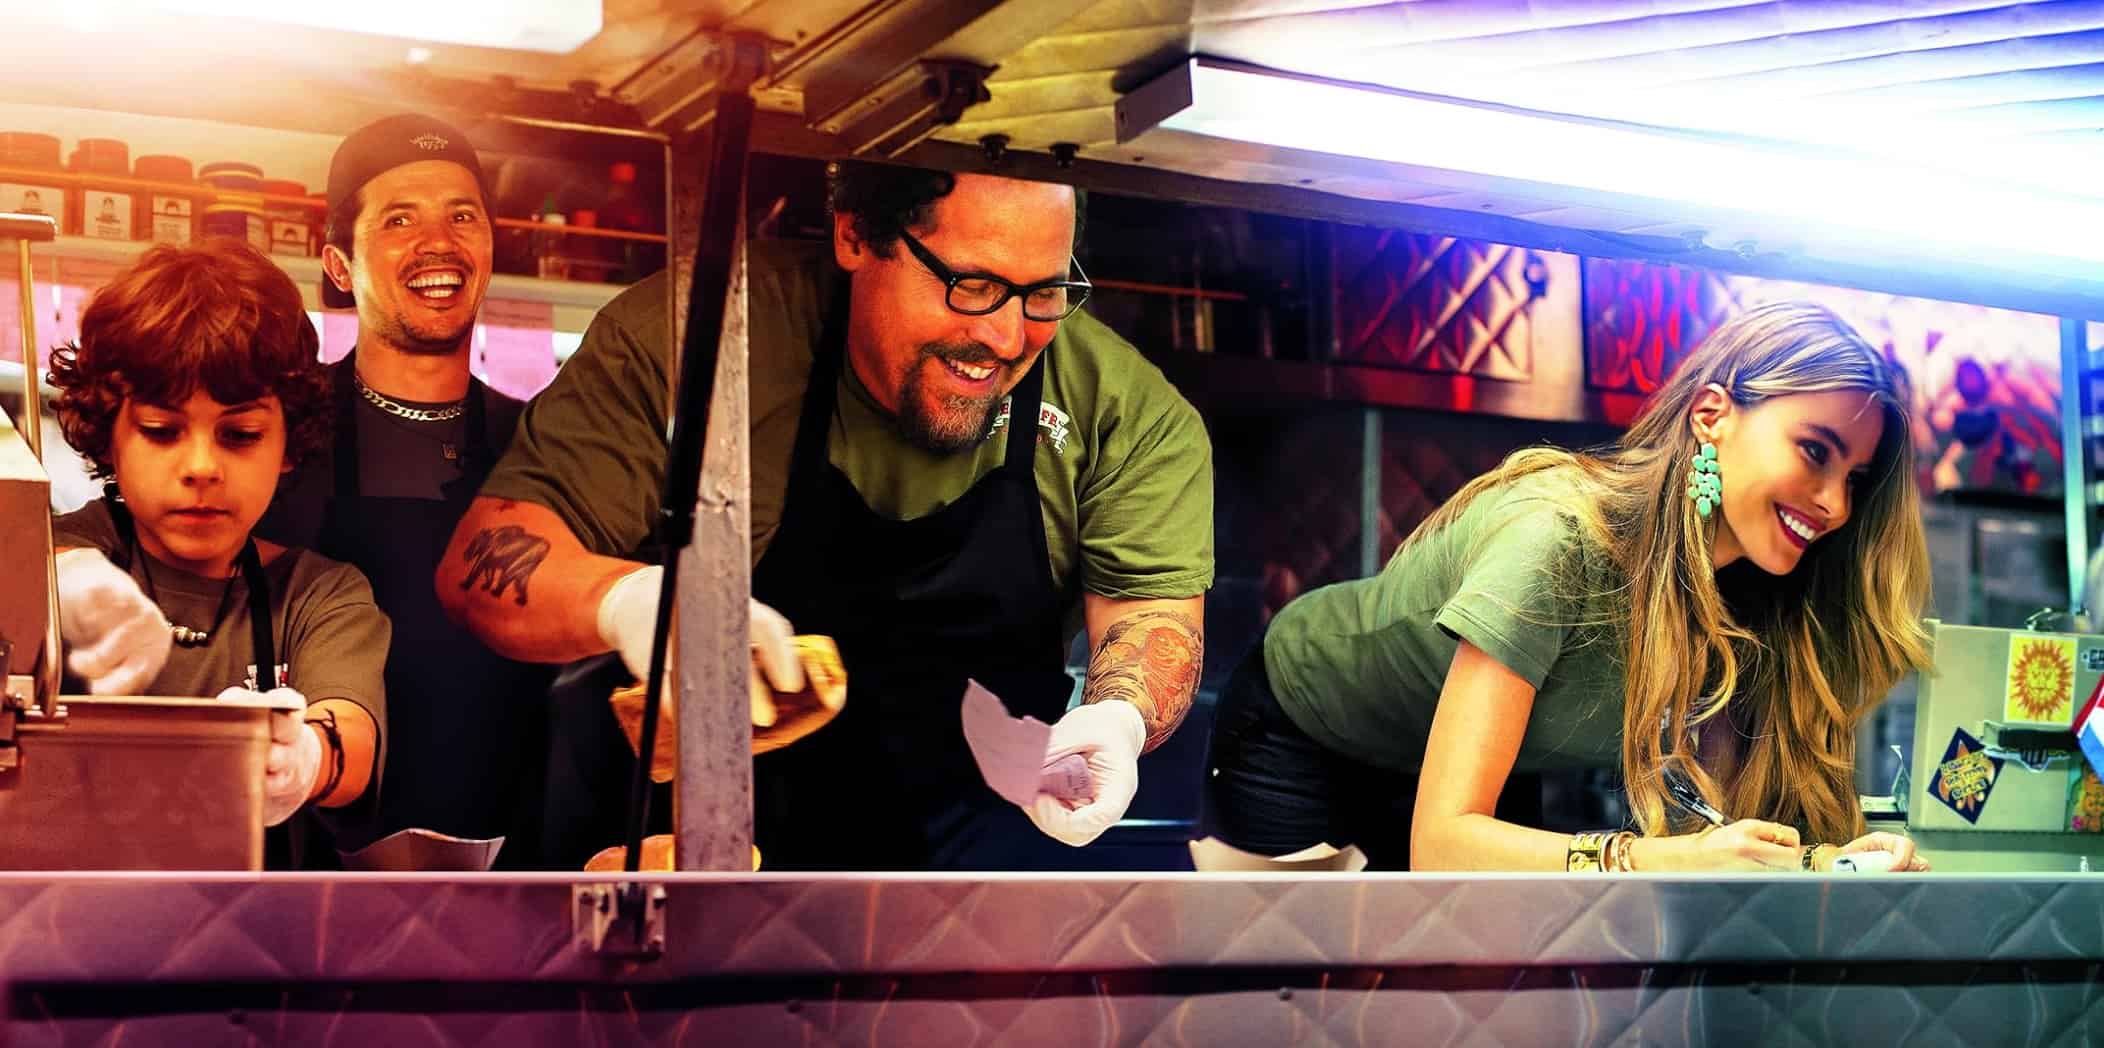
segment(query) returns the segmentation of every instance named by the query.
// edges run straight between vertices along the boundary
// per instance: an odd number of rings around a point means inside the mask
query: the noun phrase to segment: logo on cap
[[[425,133],[412,139],[411,142],[419,148],[426,151],[442,151],[448,147],[448,139],[433,133]]]

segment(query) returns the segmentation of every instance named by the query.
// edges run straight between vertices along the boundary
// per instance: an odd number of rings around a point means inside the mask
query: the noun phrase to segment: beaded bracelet
[[[333,755],[329,776],[321,790],[312,795],[316,802],[326,799],[340,786],[346,770],[346,756],[340,731],[334,711],[330,709],[323,709],[305,719],[305,723],[320,728],[324,735],[327,747]]]

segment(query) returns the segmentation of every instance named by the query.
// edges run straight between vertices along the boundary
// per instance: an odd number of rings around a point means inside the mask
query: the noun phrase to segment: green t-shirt
[[[1419,771],[1437,702],[1459,640],[1467,640],[1538,689],[1514,770],[1524,772],[1619,765],[1622,722],[1621,625],[1598,608],[1605,554],[1587,541],[1567,512],[1544,496],[1544,486],[1568,482],[1552,470],[1482,494],[1453,523],[1399,554],[1375,576],[1319,588],[1289,603],[1272,621],[1263,643],[1267,674],[1283,710],[1311,738],[1357,760],[1402,772]]]
[[[1044,354],[1046,368],[1035,469],[1054,583],[1078,602],[1079,590],[1113,598],[1186,598],[1204,593],[1213,581],[1212,450],[1200,416],[1157,369],[1121,338],[1084,312],[1066,319]],[[484,496],[533,502],[557,513],[587,548],[602,555],[627,556],[645,542],[658,507],[667,445],[666,277],[661,273],[622,293],[603,309],[552,384],[526,407],[509,449],[480,492]],[[780,523],[803,396],[838,273],[825,244],[756,240],[749,251],[752,559],[757,563]],[[920,518],[959,498],[1003,460],[1005,423],[978,447],[946,456],[929,452],[902,439],[848,366],[843,366],[827,453],[873,510],[902,520]]]

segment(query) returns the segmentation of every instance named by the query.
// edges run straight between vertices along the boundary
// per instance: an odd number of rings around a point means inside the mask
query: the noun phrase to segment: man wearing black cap
[[[451,531],[507,443],[522,405],[472,378],[469,361],[474,325],[491,274],[493,231],[479,158],[461,131],[430,117],[406,113],[371,123],[343,140],[331,163],[321,292],[326,306],[357,309],[359,334],[355,350],[335,367],[336,411],[333,447],[284,480],[259,534],[354,564],[365,573],[395,629],[385,674],[393,722],[372,839],[412,827],[470,839],[509,838],[498,858],[511,867],[532,865],[535,849],[528,835],[541,765],[543,723],[540,701],[549,671],[498,657],[439,610],[430,580]],[[461,849],[467,865],[485,849]],[[346,851],[368,842],[342,839]]]

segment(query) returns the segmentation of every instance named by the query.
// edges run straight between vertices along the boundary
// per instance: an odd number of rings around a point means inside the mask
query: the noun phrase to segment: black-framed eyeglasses
[[[955,271],[910,233],[901,231],[900,237],[916,258],[934,275],[946,284],[946,303],[953,312],[970,316],[988,315],[999,310],[1013,297],[1021,297],[1024,318],[1039,322],[1058,322],[1069,316],[1084,303],[1092,289],[1077,259],[1069,259],[1075,279],[1044,281],[1026,285],[1019,285],[995,275],[974,272],[962,273]]]

